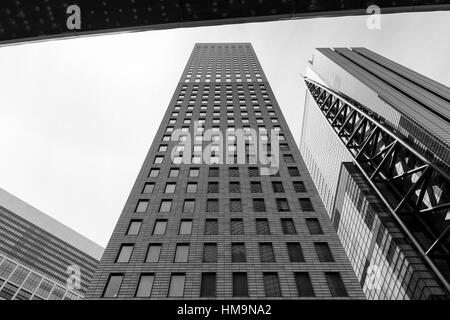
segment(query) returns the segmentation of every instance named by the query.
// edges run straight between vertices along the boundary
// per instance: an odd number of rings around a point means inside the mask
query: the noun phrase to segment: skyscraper
[[[0,188],[0,300],[74,300],[83,298],[93,274],[103,252],[103,248],[71,229]]]
[[[307,297],[326,298],[344,297],[352,299],[364,298],[361,288],[314,187],[289,129],[254,51],[250,43],[213,43],[209,44],[196,44],[110,240],[87,294],[87,298],[154,299],[177,298],[254,298],[281,297],[295,299]]]
[[[436,82],[364,48],[324,48],[316,50],[305,75],[307,90],[300,149],[309,171],[353,266],[367,297],[373,299],[423,299],[448,298],[450,271],[449,265],[450,201],[449,183],[450,145],[450,89]]]

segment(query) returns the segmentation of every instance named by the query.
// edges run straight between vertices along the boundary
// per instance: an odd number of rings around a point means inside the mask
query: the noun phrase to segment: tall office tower
[[[74,300],[83,298],[93,274],[103,252],[103,248],[81,235],[38,210],[0,188],[0,300]]]
[[[317,49],[305,75],[307,88],[300,149],[309,171],[366,295],[369,299],[423,299],[448,298],[450,271],[449,265],[450,201],[449,179],[450,157],[450,89],[436,82],[364,48]]]
[[[361,288],[314,187],[286,122],[251,45],[246,43],[210,44],[196,44],[114,231],[87,294],[87,298],[154,299],[181,298],[195,299],[280,297],[294,299],[306,297],[327,298],[344,297],[352,299],[365,298]],[[279,142],[280,162],[273,161],[271,165],[253,152],[255,139],[263,142],[263,153],[275,154]],[[205,129],[195,129],[200,122]],[[171,154],[175,149],[176,153],[172,160]],[[183,151],[183,159],[177,156]]]

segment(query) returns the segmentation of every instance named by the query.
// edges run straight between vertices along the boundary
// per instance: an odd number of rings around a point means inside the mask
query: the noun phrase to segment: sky
[[[344,47],[363,46],[450,87],[450,12],[428,12],[381,15],[381,29],[366,28],[366,16],[319,18],[139,32],[76,38],[0,47],[0,187],[101,245],[106,246],[147,153],[195,42],[251,42],[297,143],[300,138],[305,89],[301,76],[316,47]]]

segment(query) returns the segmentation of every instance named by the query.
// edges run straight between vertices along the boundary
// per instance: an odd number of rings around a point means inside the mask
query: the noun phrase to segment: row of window
[[[290,150],[289,145],[286,143],[280,143],[279,146],[279,150],[283,152],[289,152]],[[195,144],[192,149],[193,153],[202,152],[203,154],[204,149],[202,145],[199,145]],[[160,144],[158,148],[158,152],[167,152],[169,147],[168,144]],[[185,150],[185,146],[183,145],[178,145],[174,148],[176,152],[184,152]],[[235,151],[238,149],[237,148],[236,144],[228,144],[228,151]],[[267,152],[268,152],[272,151],[272,147],[270,143],[265,143],[263,147],[264,147]],[[217,152],[219,151],[218,147],[216,148],[215,149],[213,144],[211,147],[211,155],[213,152]],[[212,172],[217,171],[218,173],[219,168],[217,167],[211,167],[210,170]],[[246,154],[249,150],[250,146],[251,145],[246,143],[245,148]],[[231,167],[230,170],[232,169]]]
[[[214,98],[215,100],[219,100],[222,98],[224,98],[231,101],[234,97],[240,100],[244,99],[248,97],[252,100],[258,99],[258,97],[263,98],[263,100],[271,99],[267,93],[264,89],[260,91],[263,94],[257,95],[254,90],[250,90],[246,93],[244,93],[243,89],[237,89],[239,90],[234,92],[230,89],[228,89],[224,92],[221,91],[221,88],[216,88],[214,93],[209,91],[209,87],[203,87],[203,91],[201,95],[202,100],[206,102],[210,98]],[[200,96],[198,92],[198,88],[194,88],[188,96],[186,90],[182,88],[179,93],[178,98],[177,96],[177,101],[182,101],[187,97],[190,101],[194,101]]]
[[[229,181],[228,184],[228,193],[241,193],[241,183],[238,181]],[[187,182],[185,187],[183,188],[185,193],[198,193],[198,182]],[[281,181],[272,181],[272,191],[275,193],[285,193],[285,187]],[[164,188],[163,193],[168,194],[172,194],[176,192],[177,186],[177,182],[167,182]],[[303,193],[307,192],[305,185],[302,181],[293,181],[292,184],[295,192],[299,193]],[[208,182],[206,189],[207,193],[219,193],[219,182]],[[150,194],[154,192],[155,186],[155,182],[149,182],[144,184],[144,187],[142,191],[143,194]],[[252,193],[262,193],[263,191],[262,186],[260,182],[252,182],[250,185]],[[221,190],[222,193],[225,190]]]
[[[248,178],[256,178],[260,177],[260,171],[258,167],[248,167]],[[200,175],[200,168],[196,167],[190,167],[188,173],[188,178],[198,178]],[[240,177],[240,171],[239,167],[229,167],[228,170],[228,177]],[[170,168],[168,176],[170,178],[175,178],[179,177],[180,172],[180,168],[174,167]],[[220,177],[220,172],[218,167],[210,167],[208,173],[208,177]],[[288,167],[288,173],[290,177],[299,177],[300,173],[297,167]],[[149,178],[158,178],[160,173],[160,168],[151,168],[148,175]],[[274,176],[280,176],[278,174]]]
[[[71,300],[78,299],[78,295],[62,286],[49,279],[34,272],[26,266],[21,265],[1,256],[0,257],[0,299],[10,300],[14,298],[16,300],[40,300],[44,299],[55,300],[62,300],[60,299]]]
[[[268,219],[264,218],[257,218],[255,221],[256,234],[261,235],[272,235]],[[219,226],[218,219],[214,219],[206,218],[204,225],[204,235],[218,235]],[[282,232],[287,235],[292,234],[297,234],[297,231],[294,222],[292,218],[281,218],[280,220]],[[316,218],[306,218],[306,225],[311,235],[324,234],[319,221],[317,218]],[[243,219],[230,219],[230,234],[235,235],[240,235],[245,234],[245,231]],[[192,219],[181,219],[178,229],[178,235],[190,235],[192,231],[193,221]],[[129,235],[138,235],[141,229],[143,220],[139,219],[132,219],[128,226],[126,234]],[[165,219],[157,219],[153,227],[152,234],[157,235],[164,235],[166,231],[168,221]]]
[[[247,262],[246,248],[244,243],[236,242],[231,243],[231,263],[243,263]],[[203,254],[202,263],[218,263],[218,244],[209,242],[203,244]],[[299,242],[289,242],[285,244],[290,262],[305,262],[303,251]],[[185,263],[189,261],[190,243],[176,243],[173,258],[173,263]],[[260,262],[267,263],[275,263],[276,259],[272,243],[268,242],[259,243]],[[335,262],[334,258],[327,242],[315,242],[314,246],[320,262]],[[117,255],[115,263],[129,263],[134,249],[135,244],[122,244]],[[149,263],[159,262],[163,244],[159,243],[151,243],[148,248],[147,254],[144,262]],[[282,254],[278,250],[277,255]]]
[[[332,297],[344,297],[348,296],[343,280],[338,272],[325,272],[324,275]],[[282,291],[279,280],[278,273],[274,272],[263,272],[263,284],[266,297],[278,297],[282,296]],[[201,274],[200,289],[200,297],[217,297],[217,274],[213,272],[207,272]],[[298,296],[303,297],[313,297],[316,295],[308,272],[295,272],[294,275]],[[248,297],[249,293],[248,278],[247,273],[243,272],[232,272],[232,293],[233,297]],[[152,297],[152,291],[156,277],[154,273],[143,273],[140,276],[135,293],[135,297],[148,298]],[[183,297],[185,293],[186,273],[171,273],[167,296],[170,297]],[[124,277],[124,273],[113,273],[109,277],[103,293],[103,297],[110,298],[118,297]]]
[[[266,200],[263,198],[252,198],[253,212],[267,212],[266,207]],[[213,198],[206,199],[205,212],[219,212],[219,199]],[[238,198],[229,200],[229,206],[228,210],[231,212],[243,212],[243,206],[242,199]],[[284,197],[275,199],[277,210],[279,212],[289,212],[291,211],[288,200]],[[161,199],[158,212],[163,213],[168,213],[172,211],[172,207],[173,199]],[[196,204],[196,199],[185,199],[183,203],[182,212],[187,213],[194,213]],[[298,198],[302,212],[313,212],[314,210],[313,206],[309,198]],[[135,209],[135,213],[146,213],[151,200],[146,199],[139,199]],[[218,185],[214,185],[217,189],[216,194],[218,191]]]
[[[176,149],[177,153],[173,159],[171,155],[167,158],[169,158],[170,163],[176,164],[180,164],[183,159],[184,145]],[[221,163],[220,159],[224,157],[218,155],[219,147],[218,144],[216,151],[211,149],[210,159],[209,157],[209,163],[214,164]],[[233,164],[239,162],[237,160],[238,156],[236,153],[236,145],[228,146],[228,151],[233,152],[226,156],[235,158],[235,161],[233,161]],[[202,163],[202,159],[205,156],[201,154],[195,154],[191,156],[190,163],[197,164]],[[285,163],[290,164],[296,163],[292,154],[284,154],[282,157]],[[161,155],[154,156],[153,164],[163,164],[165,156]],[[253,153],[250,155],[247,151],[245,157],[249,160],[251,155],[255,158],[255,163],[257,155]],[[270,153],[266,156],[270,157],[271,155]],[[201,149],[201,145],[197,147]],[[194,146],[194,152],[196,151]]]

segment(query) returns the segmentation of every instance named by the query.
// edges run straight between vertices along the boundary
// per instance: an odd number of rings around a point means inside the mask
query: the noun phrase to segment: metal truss
[[[313,99],[339,138],[354,157],[354,162],[358,167],[423,257],[449,291],[450,269],[450,176],[439,166],[426,158],[396,132],[384,124],[384,119],[350,98],[334,91],[304,76],[304,80]]]

